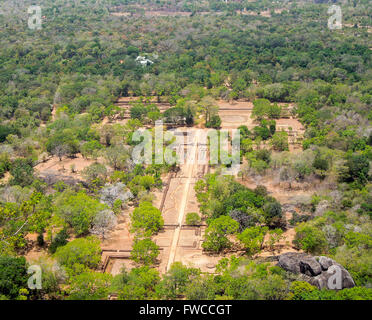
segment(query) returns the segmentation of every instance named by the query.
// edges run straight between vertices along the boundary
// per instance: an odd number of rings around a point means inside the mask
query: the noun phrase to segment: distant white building
[[[155,63],[149,59],[148,60],[145,56],[141,56],[141,55],[137,57],[135,61],[138,63],[139,63],[143,66],[146,66],[150,64],[151,64]]]

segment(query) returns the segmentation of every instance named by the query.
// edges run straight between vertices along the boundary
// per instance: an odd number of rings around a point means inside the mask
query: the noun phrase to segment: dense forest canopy
[[[110,294],[122,299],[292,299],[296,300],[371,299],[372,187],[372,44],[371,40],[372,8],[370,0],[334,1],[297,1],[141,0],[3,0],[0,5],[0,271],[0,299],[107,299]],[[252,103],[252,117],[256,126],[251,130],[246,125],[239,126],[242,169],[238,177],[222,177],[218,165],[194,186],[200,213],[190,212],[185,219],[188,226],[206,224],[203,250],[208,254],[225,254],[239,247],[245,257],[225,257],[218,262],[215,274],[210,274],[175,262],[167,272],[161,275],[156,268],[160,247],[152,240],[164,226],[162,211],[155,205],[154,192],[164,191],[166,177],[180,170],[174,165],[135,165],[130,156],[135,143],[132,139],[133,131],[145,125],[152,128],[156,120],[163,119],[167,124],[219,128],[221,124],[216,101]],[[303,252],[329,256],[349,270],[357,286],[338,291],[321,290],[279,267],[254,259],[262,250],[266,238],[271,251],[282,238],[288,224],[295,230],[294,246]],[[101,243],[116,226],[124,211],[130,219],[130,231],[134,239],[130,258],[137,267],[114,276],[99,271],[101,260]],[[299,201],[298,205],[305,214],[292,213],[291,221],[286,221],[286,208],[261,185],[251,188],[244,185],[246,176],[259,179],[270,176],[288,184],[323,186],[322,192],[311,194],[309,201]],[[28,234],[37,234],[37,246],[47,253],[39,262],[46,277],[41,291],[27,289],[27,262],[24,257],[30,251]],[[277,121],[284,117],[298,120],[305,127],[299,151],[293,154],[288,138],[290,133],[278,130]],[[88,165],[82,169],[61,167],[60,172],[70,171],[71,179],[60,179],[44,170],[44,175],[35,168],[49,162],[78,158]],[[342,8],[342,29],[328,29],[329,8],[334,3]],[[29,6],[41,6],[41,29],[29,28]],[[130,110],[122,111],[118,98],[129,100]],[[159,105],[168,106],[164,113]]]

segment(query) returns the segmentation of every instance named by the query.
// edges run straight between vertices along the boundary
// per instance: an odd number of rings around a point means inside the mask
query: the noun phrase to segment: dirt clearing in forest
[[[227,254],[212,255],[204,253],[202,246],[206,226],[204,222],[198,226],[186,226],[185,216],[190,212],[197,212],[200,216],[200,212],[194,188],[196,182],[207,173],[209,169],[207,165],[189,164],[180,164],[180,171],[163,178],[165,185],[162,191],[156,191],[154,205],[160,209],[164,220],[164,228],[152,239],[160,248],[159,263],[156,267],[161,273],[165,273],[174,261],[179,261],[186,265],[199,268],[204,272],[214,272],[217,262],[223,257],[234,254],[243,255],[243,250]],[[106,272],[117,274],[122,266],[131,269],[136,265],[129,259],[134,236],[129,233],[130,220],[128,212],[123,214],[123,219],[109,238],[102,243],[103,253],[102,259]],[[252,102],[238,101],[231,103],[224,101],[217,101],[223,129],[230,129],[245,125],[250,129],[257,125],[251,117],[253,106]],[[262,179],[258,181],[248,180],[241,182],[252,190],[259,184],[265,185],[271,195],[284,205],[290,203],[294,197],[310,193],[301,191],[285,190],[269,179]],[[275,251],[269,251],[265,248],[261,255],[268,256],[296,250],[291,243],[295,235],[294,228],[289,228],[284,233],[284,238],[275,247]],[[299,120],[290,117],[276,120],[278,129],[286,130],[291,137],[291,131],[301,136],[304,129]],[[192,153],[198,155],[199,148],[206,148],[199,141],[198,132],[193,130],[192,143],[187,144],[187,148],[192,148]],[[130,107],[129,103],[138,98],[123,98],[118,101],[118,105],[125,108]],[[163,103],[161,109],[166,110],[171,105]],[[292,216],[289,212],[284,211],[288,221]],[[177,128],[178,132],[183,132],[185,128]],[[294,105],[289,105],[290,110]]]
[[[181,16],[191,16],[192,12],[172,11],[162,11],[158,10],[160,11],[146,11],[142,13],[140,12],[136,13],[124,12],[112,12],[111,15],[120,17],[125,16],[125,17],[136,16],[140,16],[144,15],[146,17],[154,17]]]
[[[83,179],[81,174],[84,169],[97,161],[83,158],[81,154],[77,154],[75,158],[63,157],[61,162],[57,156],[52,156],[46,161],[38,164],[33,168],[44,178],[49,175],[53,175],[60,178],[59,180],[69,179],[73,179],[78,180]],[[99,160],[103,161],[102,159]]]

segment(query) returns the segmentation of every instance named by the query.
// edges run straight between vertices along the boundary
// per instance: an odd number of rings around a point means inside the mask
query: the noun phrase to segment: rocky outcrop
[[[304,253],[288,252],[279,256],[278,261],[278,266],[288,271],[298,274],[302,274],[304,279],[320,289],[341,289],[354,287],[355,284],[351,276],[347,270],[335,261],[325,256],[312,256]]]

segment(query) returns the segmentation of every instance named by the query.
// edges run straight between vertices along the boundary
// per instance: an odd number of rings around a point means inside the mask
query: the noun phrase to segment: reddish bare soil
[[[172,11],[145,11],[144,14],[145,17],[158,17],[177,16],[190,16],[191,14],[191,12]],[[125,17],[131,16],[131,13],[127,12],[112,12],[114,13],[110,13],[114,16],[127,16]],[[139,13],[135,13],[134,16],[138,16],[142,14]]]
[[[130,214],[133,210],[133,208],[128,208],[119,216],[118,223],[114,230],[109,234],[107,238],[101,242],[102,254],[102,263],[104,263],[107,259],[109,264],[105,267],[105,271],[113,274],[114,275],[119,274],[123,266],[125,269],[129,270],[136,266],[134,262],[129,259],[134,237],[130,232]]]
[[[48,253],[46,249],[42,248],[37,245],[37,240],[38,234],[36,233],[30,233],[25,236],[25,238],[30,248],[31,246],[31,249],[27,251],[28,252],[24,255],[27,261],[31,264],[37,261],[41,258],[48,258]]]
[[[233,254],[223,255],[209,255],[204,252],[201,247],[206,226],[204,225],[192,227],[186,225],[185,218],[188,212],[196,212],[200,214],[194,188],[195,182],[207,172],[205,166],[184,164],[180,166],[180,170],[175,177],[169,180],[168,177],[163,177],[163,181],[168,182],[169,186],[165,186],[162,191],[156,191],[153,204],[162,210],[165,226],[153,239],[160,247],[159,264],[157,268],[161,273],[165,273],[174,261],[180,261],[186,265],[200,268],[204,272],[214,272],[216,264],[223,256],[229,256]],[[129,259],[134,237],[130,232],[130,213],[133,208],[124,210],[114,231],[108,235],[107,239],[102,241],[102,261],[106,271],[116,275],[124,265],[127,270],[132,268],[136,265]],[[250,128],[256,125],[251,118],[251,110],[253,106],[251,102],[239,101],[231,103],[223,101],[218,101],[223,128],[235,128],[245,123]],[[38,165],[36,169],[42,173],[52,170],[62,175],[80,178],[80,171],[95,161],[83,159],[80,154],[76,159],[64,159],[60,162],[56,157]],[[289,202],[293,197],[304,194],[309,194],[309,192],[297,191],[292,190],[288,191],[284,190],[269,180],[258,183],[265,185],[271,194],[283,204]],[[291,244],[295,235],[293,229],[288,229],[284,234],[285,238],[276,245],[274,251],[264,250],[260,256],[267,256],[295,250]],[[276,120],[278,127],[288,131],[290,126],[295,131],[301,134],[304,130],[298,120],[292,118]],[[128,107],[130,101],[138,100],[138,97],[127,97],[119,100],[117,105]],[[257,187],[257,181],[248,180],[241,182],[251,188]],[[195,134],[192,146],[198,150],[198,138]],[[77,173],[72,174],[69,167],[74,163]],[[160,104],[163,109],[169,108],[169,104]],[[114,123],[119,123],[126,120],[114,120]],[[240,254],[243,252],[234,252]],[[288,218],[292,217],[287,214]]]
[[[47,161],[40,163],[33,168],[42,176],[47,176],[45,175],[51,174],[58,175],[61,179],[65,178],[78,179],[82,179],[81,172],[87,167],[97,161],[83,158],[81,154],[77,154],[75,158],[63,157],[61,162],[58,157],[54,156],[50,157]],[[73,165],[75,173],[71,171],[71,166]],[[103,159],[98,159],[98,162],[103,162]]]

